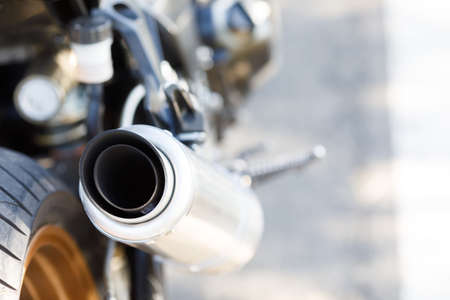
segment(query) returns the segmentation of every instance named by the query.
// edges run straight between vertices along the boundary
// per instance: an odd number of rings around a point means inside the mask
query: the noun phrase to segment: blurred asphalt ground
[[[278,2],[281,7],[282,24],[281,51],[282,64],[276,76],[254,92],[241,114],[239,126],[228,132],[226,146],[232,151],[263,141],[273,154],[279,151],[302,152],[321,142],[328,148],[328,158],[299,173],[289,173],[257,189],[265,211],[265,235],[255,259],[241,271],[230,275],[210,276],[192,275],[170,267],[167,276],[169,299],[198,300],[206,299],[229,300],[279,300],[378,299],[387,300],[399,298],[399,287],[395,237],[396,233],[389,166],[383,163],[391,158],[388,112],[386,108],[386,41],[383,25],[384,19],[381,1],[375,0],[283,0]]]

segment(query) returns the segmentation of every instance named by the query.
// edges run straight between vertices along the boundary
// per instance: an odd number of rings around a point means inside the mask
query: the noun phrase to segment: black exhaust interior
[[[133,218],[142,216],[153,210],[159,202],[163,194],[165,177],[161,159],[155,148],[148,142],[137,134],[118,129],[104,132],[89,142],[82,156],[80,163],[80,175],[81,183],[86,193],[104,210],[118,217]]]
[[[158,184],[158,179],[155,166],[151,160],[140,150],[129,145],[119,144],[110,147],[101,152],[94,165],[94,181],[97,189],[103,198],[112,205],[119,209],[127,211],[139,211],[153,200]]]

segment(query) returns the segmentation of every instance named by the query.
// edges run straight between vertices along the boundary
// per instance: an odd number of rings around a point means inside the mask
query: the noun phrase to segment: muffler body
[[[243,265],[253,257],[263,230],[263,216],[261,207],[254,193],[248,188],[241,185],[237,177],[216,165],[203,161],[192,151],[163,130],[148,125],[134,125],[129,127],[105,132],[91,141],[84,152],[80,164],[80,196],[86,212],[93,224],[103,233],[113,239],[141,249],[148,252],[156,253],[188,266],[193,271],[205,271],[216,272],[233,270]]]

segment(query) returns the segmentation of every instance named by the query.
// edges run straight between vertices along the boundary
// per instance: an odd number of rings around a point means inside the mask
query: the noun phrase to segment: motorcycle
[[[263,212],[251,185],[287,170],[301,168],[325,154],[323,147],[316,147],[308,154],[256,165],[251,164],[248,158],[255,149],[247,149],[228,160],[217,155],[227,127],[236,122],[238,110],[248,93],[269,71],[273,63],[276,14],[272,4],[263,0],[14,0],[0,2],[0,111],[1,115],[0,150],[0,299],[164,299],[163,265],[169,261],[193,272],[221,273],[239,269],[253,258],[263,231]]]

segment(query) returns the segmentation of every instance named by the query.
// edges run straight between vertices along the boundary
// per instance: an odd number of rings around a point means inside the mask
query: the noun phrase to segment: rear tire
[[[41,229],[50,227],[55,228],[59,231],[67,233],[81,251],[80,257],[84,258],[85,264],[90,272],[97,294],[102,294],[102,276],[104,252],[106,248],[106,239],[95,230],[86,216],[79,201],[64,185],[31,159],[21,154],[5,149],[0,147],[0,300],[20,300],[23,280],[26,273],[26,266],[29,262],[29,249],[32,240]]]

